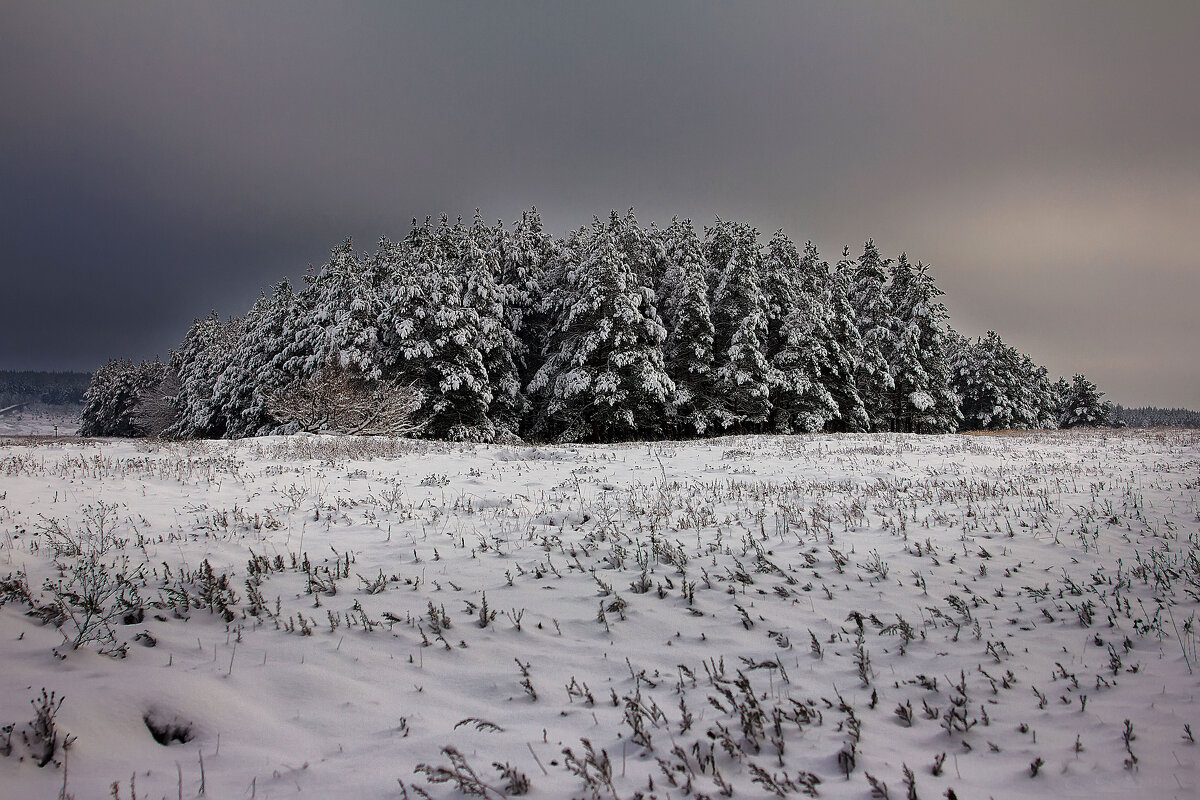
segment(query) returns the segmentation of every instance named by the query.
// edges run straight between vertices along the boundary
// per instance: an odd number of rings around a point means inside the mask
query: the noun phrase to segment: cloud
[[[1197,360],[1156,352],[1195,330],[1173,316],[1180,298],[1195,289],[1196,260],[1187,243],[1200,189],[1194,142],[1200,105],[1187,102],[1200,59],[1191,41],[1200,13],[1193,2],[1134,6],[1071,2],[971,7],[953,3],[794,4],[660,3],[526,4],[26,4],[6,10],[0,37],[0,104],[16,112],[0,130],[0,227],[18,306],[0,322],[0,340],[22,342],[0,354],[0,366],[93,366],[108,355],[164,353],[194,316],[242,313],[262,288],[320,261],[346,235],[367,248],[381,235],[402,236],[411,217],[444,212],[510,220],[535,203],[553,230],[564,231],[612,208],[637,207],[643,219],[728,217],[814,239],[829,258],[873,235],[885,250],[932,262],[957,318],[1015,337],[1037,330],[1023,345],[1038,359],[1096,365],[1100,385],[1161,403],[1200,403]],[[1133,313],[1130,336],[1148,359],[1138,370],[1092,356],[1096,343],[1075,338],[1095,314]],[[1132,306],[1125,265],[1144,271]],[[45,314],[47,296],[71,314]],[[1086,283],[1087,305],[1074,301]]]

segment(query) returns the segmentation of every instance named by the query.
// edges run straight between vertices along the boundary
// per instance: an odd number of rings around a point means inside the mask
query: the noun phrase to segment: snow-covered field
[[[73,436],[79,427],[79,415],[82,408],[76,405],[66,405],[58,406],[35,403],[21,408],[12,410],[0,415],[0,436]]]
[[[0,798],[76,798],[459,797],[757,797],[818,795],[831,798],[1195,797],[1200,793],[1197,619],[1200,579],[1200,434],[1173,430],[991,436],[814,436],[615,446],[509,447],[306,437],[191,443],[13,441],[0,447],[0,703]]]

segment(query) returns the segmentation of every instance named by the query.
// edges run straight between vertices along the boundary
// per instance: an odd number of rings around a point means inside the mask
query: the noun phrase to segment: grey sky
[[[642,220],[736,218],[816,242],[828,260],[872,237],[888,255],[906,253],[931,265],[957,328],[973,336],[992,329],[1058,374],[1085,371],[1119,403],[1200,406],[1200,236],[1200,47],[1200,2],[1081,2],[629,3],[4,3],[0,12],[0,368],[93,368],[111,356],[165,356],[196,316],[242,314],[262,288],[320,262],[348,234],[365,250],[381,236],[402,237],[412,217],[444,212],[510,221],[534,204],[555,232],[632,204]]]

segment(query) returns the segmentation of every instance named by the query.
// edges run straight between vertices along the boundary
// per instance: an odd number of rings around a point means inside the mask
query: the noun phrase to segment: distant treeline
[[[1179,408],[1167,408],[1149,407],[1127,408],[1118,404],[1112,408],[1111,418],[1114,423],[1136,428],[1151,427],[1173,427],[1200,428],[1200,412]]]
[[[82,404],[92,376],[90,373],[77,372],[15,371],[0,370],[0,408],[20,403],[31,402],[38,402],[50,405]]]
[[[946,433],[964,429],[1045,428],[1107,424],[1110,406],[1094,383],[1079,374],[1059,380],[993,333],[971,341],[953,331],[930,270],[903,255],[888,259],[869,240],[857,256],[846,247],[834,263],[823,259],[811,242],[798,246],[781,231],[765,238],[749,223],[718,219],[702,229],[677,219],[664,229],[615,212],[558,238],[546,233],[533,209],[509,227],[483,221],[417,220],[406,237],[360,252],[347,241],[299,288],[284,282],[258,299],[243,317],[198,319],[166,363],[112,361],[94,375],[82,416],[84,435],[146,435],[185,438],[239,437],[294,431],[388,432],[454,440],[620,441],[766,432],[875,431]]]

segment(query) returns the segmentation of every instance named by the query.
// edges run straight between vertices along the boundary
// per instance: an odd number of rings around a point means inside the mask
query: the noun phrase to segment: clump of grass
[[[453,783],[460,792],[469,796],[502,798],[511,795],[522,795],[528,793],[531,784],[527,776],[505,763],[495,762],[493,766],[505,782],[505,789],[501,790],[486,783],[481,779],[462,753],[452,746],[444,746],[442,752],[450,762],[448,766],[420,763],[414,769],[415,773],[424,774],[430,783]]]
[[[44,767],[53,760],[60,747],[60,737],[55,718],[65,698],[56,696],[55,692],[48,692],[43,688],[39,697],[30,701],[35,714],[33,719],[22,733],[23,740],[37,766]],[[62,739],[61,744],[64,749],[74,741],[74,737],[67,735]]]
[[[517,665],[522,676],[521,686],[533,702],[538,701],[538,695],[534,687],[531,682],[530,674],[531,670],[529,662],[522,663],[519,659],[513,658]]]
[[[1132,742],[1137,738],[1130,720],[1126,719],[1124,722],[1124,728],[1122,736],[1123,743],[1128,757],[1124,761],[1124,766],[1126,770],[1137,770],[1138,759],[1132,750]]]

